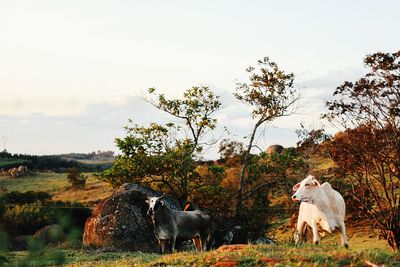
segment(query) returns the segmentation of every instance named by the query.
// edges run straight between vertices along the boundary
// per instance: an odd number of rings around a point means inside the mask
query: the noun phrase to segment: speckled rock
[[[161,193],[145,187],[130,183],[127,183],[120,186],[110,197],[105,199],[96,206],[93,211],[91,217],[87,219],[84,230],[83,241],[83,245],[99,248],[111,248],[121,250],[129,250],[147,252],[159,252],[158,244],[154,236],[154,230],[150,219],[146,214],[148,209],[148,205],[145,201],[147,197],[160,196]],[[172,209],[181,210],[178,203],[167,196],[163,201]]]
[[[284,148],[283,146],[279,145],[273,145],[269,146],[266,150],[267,155],[268,154],[272,154],[276,153],[278,154],[282,152]]]

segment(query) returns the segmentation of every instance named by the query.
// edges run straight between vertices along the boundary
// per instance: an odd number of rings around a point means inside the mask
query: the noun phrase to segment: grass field
[[[53,200],[79,202],[84,205],[90,206],[111,195],[113,191],[112,187],[110,185],[95,178],[93,174],[87,173],[88,177],[85,189],[83,190],[79,190],[71,189],[67,179],[67,173],[55,173],[51,172],[47,173],[41,172],[38,173],[14,179],[11,179],[5,176],[0,176],[0,188],[8,192],[15,191],[23,192],[30,191],[45,191],[49,193],[53,196]]]
[[[3,266],[47,266],[55,265],[78,266],[375,266],[367,263],[389,266],[400,266],[400,255],[393,253],[385,241],[378,238],[378,232],[369,228],[367,224],[363,226],[347,224],[350,249],[346,250],[340,246],[340,235],[336,233],[323,238],[322,245],[318,246],[310,244],[305,244],[298,246],[291,244],[293,232],[288,226],[288,219],[278,218],[272,224],[268,235],[274,237],[277,242],[277,245],[252,245],[241,250],[229,251],[213,251],[202,253],[182,252],[162,256],[157,254],[149,254],[137,252],[108,252],[84,249],[78,246],[73,249],[69,246],[63,245],[57,248],[51,248],[38,252],[27,251],[6,253],[9,264],[3,262]],[[46,191],[52,194],[54,200],[75,201],[89,206],[112,194],[113,190],[108,184],[98,180],[90,173],[85,190],[72,190],[69,185],[65,174],[55,173],[38,173],[35,175],[13,179],[5,177],[0,177],[0,187],[8,192],[15,191]],[[2,265],[0,251],[0,266]]]
[[[298,246],[285,244],[280,244],[276,245],[251,245],[240,249],[227,250],[221,249],[202,253],[188,252],[182,252],[164,255],[143,253],[139,252],[101,252],[78,250],[71,250],[49,249],[43,254],[35,256],[26,252],[17,252],[12,254],[10,259],[14,264],[22,266],[30,265],[35,266],[54,265],[58,264],[68,266],[380,266],[383,264],[386,266],[400,266],[400,255],[394,253],[389,251],[377,249],[353,249],[347,250],[336,245],[332,244],[324,244],[320,246],[312,245],[302,245]]]

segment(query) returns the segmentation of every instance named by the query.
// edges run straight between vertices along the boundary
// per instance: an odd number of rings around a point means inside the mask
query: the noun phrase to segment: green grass
[[[71,186],[68,182],[66,173],[38,172],[38,173],[13,179],[4,176],[0,176],[0,186],[3,192],[8,192],[17,191],[21,192],[34,191],[44,191],[50,193],[55,201],[68,201],[91,205],[111,195],[113,191],[112,187],[108,184],[95,178],[91,173],[85,173],[88,177],[85,189],[81,190],[70,189]]]
[[[4,188],[9,192],[14,191],[24,192],[31,191],[45,191],[49,193],[53,193],[69,185],[65,173],[37,173],[35,174],[26,176],[12,179],[4,176],[0,176],[0,186]]]
[[[12,266],[12,263],[25,263],[27,266],[32,265],[41,266],[56,265],[57,261],[67,266],[214,266],[220,264],[236,264],[239,266],[344,266],[348,265],[353,266],[366,266],[366,262],[370,262],[378,265],[385,264],[385,266],[400,266],[400,255],[384,250],[375,250],[371,249],[357,250],[349,250],[333,245],[303,245],[299,246],[284,244],[278,245],[264,245],[250,246],[241,250],[235,251],[213,251],[201,253],[189,252],[183,252],[164,255],[143,253],[139,252],[89,252],[82,250],[69,250],[49,249],[44,254],[34,257],[28,252],[17,252],[9,255],[10,264],[4,266]]]

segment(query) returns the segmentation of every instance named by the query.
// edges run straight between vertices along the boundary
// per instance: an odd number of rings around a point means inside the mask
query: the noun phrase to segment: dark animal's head
[[[157,211],[160,207],[165,205],[164,201],[162,200],[165,196],[165,194],[161,195],[163,196],[157,197],[148,197],[146,201],[149,205],[149,208],[147,212],[147,215],[152,216],[157,213]]]

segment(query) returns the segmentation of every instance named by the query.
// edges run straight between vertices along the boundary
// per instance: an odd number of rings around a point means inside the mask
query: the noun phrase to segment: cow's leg
[[[342,222],[340,226],[341,234],[342,245],[347,249],[349,248],[349,247],[346,235],[346,228],[344,222]]]
[[[320,244],[320,237],[319,233],[318,229],[319,230],[318,226],[316,222],[313,222],[311,226],[313,234],[313,243],[316,244]]]
[[[165,242],[167,241],[163,240],[160,240],[159,238],[158,242],[159,240],[160,252],[162,254],[166,253],[165,252]]]
[[[195,248],[196,252],[198,251],[196,243],[196,237],[193,237],[192,240],[193,243]]]
[[[295,243],[295,244],[299,244],[299,243],[303,242],[304,238],[303,239],[304,233],[305,223],[307,222],[300,220],[298,220],[297,225],[297,227],[296,232],[294,237]]]
[[[200,241],[199,242],[199,237],[195,236],[195,238],[194,236],[192,240],[193,242],[197,253],[198,252],[200,251],[199,243]]]
[[[175,247],[176,239],[176,235],[174,235],[171,240],[171,248],[172,252],[175,252]]]
[[[206,251],[207,249],[207,238],[206,236],[202,236],[201,239],[201,245],[202,245],[201,247],[202,251]]]

